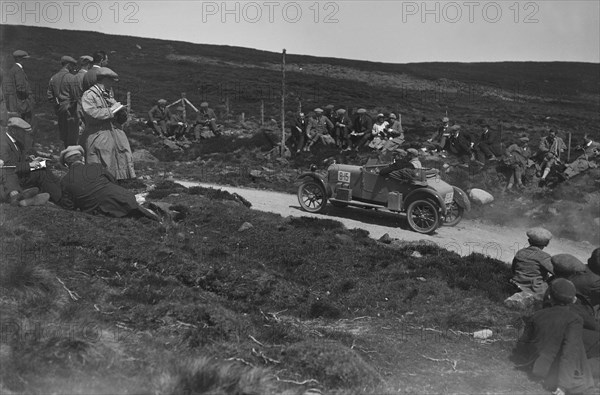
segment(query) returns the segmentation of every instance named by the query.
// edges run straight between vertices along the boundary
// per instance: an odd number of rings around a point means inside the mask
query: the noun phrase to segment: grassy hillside
[[[3,205],[0,246],[5,253],[0,272],[0,306],[2,325],[0,387],[3,393],[204,393],[301,394],[310,387],[327,393],[354,394],[469,392],[536,393],[540,389],[523,374],[514,372],[508,357],[519,328],[518,314],[500,303],[510,292],[506,281],[510,270],[500,262],[476,254],[463,258],[432,245],[404,243],[383,246],[358,229],[348,230],[336,221],[307,218],[285,218],[250,210],[226,193],[199,188],[186,189],[162,182],[149,197],[154,198],[175,192],[179,195],[162,198],[180,213],[178,222],[165,225],[99,217],[47,207],[20,209]],[[489,327],[495,334],[491,342],[475,342],[469,333]],[[254,226],[244,232],[238,228],[247,221]]]
[[[302,98],[303,108],[308,110],[331,103],[353,109],[365,107],[372,111],[401,111],[403,123],[417,136],[429,135],[438,118],[447,111],[451,118],[471,132],[479,134],[479,125],[486,123],[501,127],[506,141],[510,141],[516,133],[529,132],[535,143],[545,125],[574,133],[576,138],[594,129],[600,119],[600,70],[597,64],[575,63],[447,63],[391,64],[294,55],[287,56],[287,112],[298,109],[298,98]],[[77,57],[101,49],[110,53],[110,66],[122,76],[116,94],[123,102],[127,91],[132,91],[134,112],[143,115],[157,98],[162,97],[175,101],[183,91],[196,106],[205,99],[222,112],[227,98],[234,117],[244,112],[248,117],[258,118],[261,100],[265,101],[267,118],[280,119],[281,54],[242,48],[188,43],[21,26],[0,26],[0,44],[3,49],[2,67],[6,70],[11,64],[10,53],[17,48],[28,50],[33,57],[25,64],[39,97],[38,111],[51,112],[44,100],[48,79],[58,69],[60,56],[67,54]]]

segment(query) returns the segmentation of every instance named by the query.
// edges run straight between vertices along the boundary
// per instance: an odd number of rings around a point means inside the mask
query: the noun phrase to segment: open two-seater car
[[[381,209],[396,213],[406,217],[409,227],[416,232],[430,234],[442,225],[453,226],[460,222],[465,211],[470,210],[470,202],[465,192],[458,188],[450,185],[442,180],[437,169],[418,169],[411,180],[402,180],[389,175],[384,176],[379,174],[380,170],[389,164],[378,164],[359,166],[333,163],[324,173],[316,172],[316,166],[312,166],[311,171],[299,175],[298,200],[303,210],[314,213],[323,211],[328,201],[335,207],[353,206],[372,209]]]

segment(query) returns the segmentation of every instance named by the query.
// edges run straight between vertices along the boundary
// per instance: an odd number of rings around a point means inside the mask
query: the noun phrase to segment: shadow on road
[[[393,228],[399,228],[408,231],[413,232],[408,225],[406,219],[398,214],[393,213],[380,210],[362,208],[349,206],[344,208],[338,208],[328,204],[323,212],[317,214],[331,218],[341,218],[353,220],[367,224]],[[288,206],[304,214],[309,214],[301,209],[301,206]],[[435,235],[436,231],[432,234]]]

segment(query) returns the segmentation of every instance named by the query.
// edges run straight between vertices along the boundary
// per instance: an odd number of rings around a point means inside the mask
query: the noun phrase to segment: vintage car
[[[410,180],[400,180],[390,175],[381,176],[378,172],[389,164],[370,164],[359,166],[333,163],[324,174],[316,171],[316,166],[312,166],[311,171],[299,175],[298,200],[303,210],[314,213],[323,211],[328,201],[335,207],[355,206],[364,208],[388,210],[406,217],[409,227],[418,233],[432,233],[441,225],[453,226],[460,222],[465,211],[470,210],[470,202],[464,191],[441,180],[438,169],[425,169],[415,170],[416,177]]]

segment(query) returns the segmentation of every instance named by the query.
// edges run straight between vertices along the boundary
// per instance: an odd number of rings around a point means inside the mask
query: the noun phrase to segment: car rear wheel
[[[298,200],[303,210],[313,213],[321,212],[325,208],[327,201],[326,191],[322,185],[312,180],[303,182],[299,187],[298,192]]]
[[[426,234],[435,231],[439,225],[439,219],[438,208],[431,202],[427,200],[416,200],[409,205],[407,211],[407,220],[411,229],[417,232]]]
[[[454,226],[458,224],[462,219],[465,211],[463,207],[459,206],[457,202],[454,200],[451,205],[448,206],[447,211],[443,224],[445,226]]]

